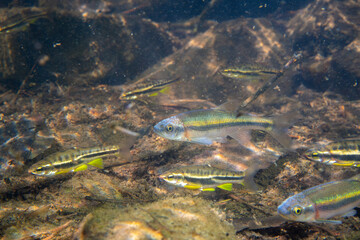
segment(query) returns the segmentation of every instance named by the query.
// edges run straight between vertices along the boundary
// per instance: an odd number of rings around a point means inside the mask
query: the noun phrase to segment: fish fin
[[[187,184],[189,185],[185,185],[184,188],[188,189],[195,190],[201,189],[202,186],[201,185],[193,184]]]
[[[355,165],[354,164],[354,162],[347,163],[343,163],[335,162],[336,163],[331,163],[331,165],[338,166],[347,167]]]
[[[228,135],[240,143],[241,145],[254,152],[262,152],[262,150],[255,145],[251,140],[251,135],[249,130],[245,130],[237,128],[237,129],[232,128]]]
[[[215,188],[203,188],[205,189],[201,189],[201,191],[215,191]]]
[[[99,159],[95,159],[87,163],[87,165],[88,165],[101,169],[105,168],[103,166],[103,159],[101,158],[97,158]]]
[[[316,223],[322,223],[337,224],[342,224],[342,221],[338,220],[329,220],[323,219],[319,219],[314,222]]]
[[[354,209],[351,210],[340,216],[344,217],[348,217],[355,216],[357,213],[358,212]]]
[[[192,138],[191,141],[192,142],[205,145],[209,145],[213,144],[213,140],[209,138],[205,137],[201,138]]]
[[[70,172],[74,169],[72,168],[68,168],[70,169],[64,169],[59,171],[54,174],[56,175],[65,174]]]
[[[77,167],[73,168],[73,170],[71,171],[76,172],[87,170],[87,168],[88,168],[86,164],[83,164],[79,165]]]
[[[236,100],[230,100],[220,105],[213,109],[224,111],[231,112],[235,112],[235,110],[236,110],[240,103]]]
[[[222,184],[216,187],[227,191],[232,191],[232,183],[224,183],[226,184]]]
[[[158,95],[159,93],[160,92],[155,92],[147,95],[149,96],[147,97],[154,97]]]
[[[270,135],[276,139],[284,148],[289,149],[291,148],[291,144],[292,142],[291,138],[287,134],[289,126],[298,118],[298,113],[294,111],[291,111],[287,113],[273,118],[272,118],[274,122],[274,125],[271,131],[269,131]]]

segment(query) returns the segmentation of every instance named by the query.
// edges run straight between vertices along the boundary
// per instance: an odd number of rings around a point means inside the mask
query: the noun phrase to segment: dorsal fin
[[[240,101],[234,100],[230,100],[220,105],[215,108],[214,109],[230,112],[235,112],[237,109],[240,103],[238,102]]]

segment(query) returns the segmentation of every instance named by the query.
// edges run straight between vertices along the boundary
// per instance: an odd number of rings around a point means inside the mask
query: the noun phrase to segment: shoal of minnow
[[[29,168],[28,172],[35,175],[44,176],[49,176],[81,171],[87,170],[88,166],[92,166],[101,169],[103,168],[103,158],[112,155],[119,155],[120,146],[106,146],[104,147],[84,148],[80,148],[72,149],[62,152],[58,152],[50,155],[44,159],[36,163]]]

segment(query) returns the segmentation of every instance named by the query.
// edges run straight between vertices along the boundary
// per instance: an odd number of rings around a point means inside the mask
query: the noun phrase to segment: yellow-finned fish
[[[352,216],[356,214],[354,208],[360,205],[360,175],[357,175],[352,178],[344,180],[325,183],[308,189],[290,197],[283,202],[278,208],[278,213],[286,219],[296,221],[307,222],[330,223],[340,224],[342,221],[329,220],[327,219],[337,216]]]
[[[160,175],[160,178],[173,185],[190,189],[204,191],[215,191],[216,187],[224,190],[231,191],[233,183],[239,184],[243,184],[245,173],[228,170],[221,169],[213,167],[206,165],[192,165],[170,170]]]
[[[28,172],[35,175],[44,176],[49,176],[63,174],[73,172],[83,171],[87,169],[89,165],[101,169],[103,168],[103,159],[101,158],[111,155],[115,156],[119,154],[120,147],[116,146],[107,146],[105,147],[85,148],[73,149],[62,152],[55,153],[50,155],[43,160],[36,163],[29,168]]]
[[[349,140],[345,140],[333,142],[321,147],[309,150],[304,154],[306,158],[311,160],[323,163],[330,165],[343,166],[347,166],[360,167],[360,139],[353,139]]]
[[[232,137],[245,147],[252,146],[250,132],[252,130],[263,130],[269,133],[274,137],[285,147],[289,147],[291,140],[286,134],[287,126],[286,117],[270,118],[266,118],[247,115],[243,115],[238,118],[235,113],[224,110],[218,107],[213,109],[197,110],[182,113],[163,120],[158,123],[154,126],[154,132],[165,138],[173,140],[190,142],[208,145],[212,144],[214,142],[226,142],[228,136]]]
[[[223,70],[219,72],[224,76],[229,78],[238,79],[254,80],[265,79],[272,77],[279,73],[280,70],[269,68],[258,66],[242,66],[244,67],[235,68],[231,68],[223,69]]]
[[[161,80],[144,82],[130,86],[120,97],[119,99],[122,100],[135,100],[142,96],[149,96],[147,97],[157,96],[159,92],[164,94],[169,88],[168,84],[169,85],[179,80],[181,78],[174,78],[176,79],[171,79],[169,80],[165,79]]]

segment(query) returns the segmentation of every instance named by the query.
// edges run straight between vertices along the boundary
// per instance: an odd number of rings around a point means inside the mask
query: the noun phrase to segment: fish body
[[[158,95],[159,92],[164,93],[167,89],[168,91],[168,85],[175,82],[179,80],[179,78],[175,78],[177,79],[169,79],[171,80],[166,79],[143,83],[135,84],[135,85],[131,87],[123,93],[122,94],[119,99],[122,100],[135,100],[142,96],[147,96],[149,97]]]
[[[231,68],[225,69],[219,72],[222,74],[222,75],[229,78],[238,79],[258,80],[259,79],[272,77],[276,75],[279,71],[280,70],[269,68],[267,68],[259,66],[242,66],[244,67],[236,68]]]
[[[335,216],[353,216],[356,212],[354,208],[360,205],[360,177],[358,175],[352,178],[340,181],[335,181],[322,184],[308,189],[302,192],[292,196],[285,200],[278,208],[278,213],[283,217],[289,220],[305,222],[317,222],[322,223],[326,222],[331,223],[341,223],[341,221],[326,220]]]
[[[230,191],[231,191],[233,183],[239,184],[243,184],[244,179],[245,175],[244,172],[239,172],[217,168],[206,165],[201,166],[197,165],[193,165],[170,170],[160,175],[160,178],[173,185],[190,189],[204,191],[215,191],[215,187]]]
[[[228,135],[229,136],[235,139],[247,148],[251,139],[250,131],[255,129],[267,131],[269,133],[273,136],[284,146],[288,145],[290,141],[286,135],[282,134],[284,127],[282,123],[280,124],[273,119],[244,115],[237,117],[235,113],[230,112],[215,108],[216,109],[197,110],[186,112],[163,120],[154,126],[154,131],[159,135],[165,138],[173,140],[190,142],[208,145],[212,144],[214,142],[225,142]]]
[[[28,172],[35,175],[44,176],[49,176],[63,174],[65,173],[82,171],[87,169],[88,165],[103,169],[103,159],[101,158],[111,155],[118,155],[120,150],[118,146],[105,146],[107,147],[85,148],[73,149],[62,152],[55,153],[50,155],[43,160],[40,161],[31,166]]]
[[[305,158],[330,165],[343,166],[349,166],[360,167],[360,138],[355,140],[346,140],[334,142],[331,143],[316,149],[311,149],[305,152]]]

